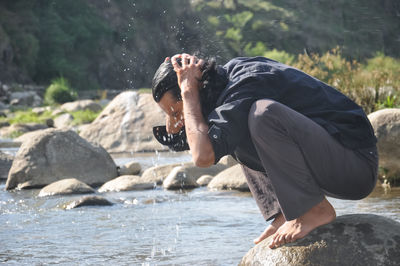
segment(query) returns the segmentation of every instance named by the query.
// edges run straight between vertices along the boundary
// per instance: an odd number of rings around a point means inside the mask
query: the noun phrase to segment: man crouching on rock
[[[337,90],[318,80],[294,68],[263,57],[233,59],[223,66],[216,65],[214,60],[204,60],[188,54],[178,54],[161,64],[154,77],[152,90],[154,99],[166,114],[166,130],[170,135],[186,131],[187,142],[191,151],[194,163],[201,167],[208,167],[218,162],[222,156],[230,154],[242,165],[249,187],[265,219],[273,221],[259,237],[253,241],[257,244],[273,234],[270,248],[275,248],[303,237],[316,228],[334,220],[336,216],[334,209],[324,196],[355,200],[365,198],[374,188],[377,178],[378,159],[375,134],[363,109]]]

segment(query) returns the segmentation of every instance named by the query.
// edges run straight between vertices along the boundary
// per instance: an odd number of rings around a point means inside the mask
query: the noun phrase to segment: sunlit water
[[[62,210],[62,204],[82,196],[70,196],[38,198],[39,190],[5,192],[3,182],[0,186],[0,262],[9,265],[44,265],[48,264],[73,265],[237,265],[243,255],[253,246],[252,241],[267,226],[250,194],[231,191],[223,192],[208,191],[205,187],[188,191],[167,191],[159,187],[153,190],[110,193],[101,194],[115,204],[110,207],[85,207],[69,210]],[[360,201],[347,201],[330,199],[339,215],[353,213],[371,213],[385,216],[400,221],[400,190],[393,190],[387,194],[382,190],[376,191],[369,197]],[[140,162],[146,168],[154,165],[191,160],[188,154],[177,154],[162,153],[153,155],[133,154],[128,156],[115,158],[118,165],[133,159]]]

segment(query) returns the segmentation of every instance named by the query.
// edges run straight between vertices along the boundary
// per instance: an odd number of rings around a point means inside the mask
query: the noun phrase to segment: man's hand
[[[173,56],[171,60],[174,70],[177,74],[178,84],[181,89],[181,93],[197,91],[199,90],[201,83],[202,73],[201,69],[205,61],[201,59],[200,60],[196,57],[188,54],[178,54]],[[176,61],[179,57],[181,60],[181,65]]]
[[[208,126],[202,114],[200,100],[199,91],[201,83],[202,73],[201,68],[204,63],[204,61],[187,54],[179,54],[172,57],[171,61],[175,71],[177,74],[178,84],[181,90],[181,94],[183,102],[183,108],[186,132],[188,142],[192,155],[193,160],[196,166],[203,167],[209,167],[214,163],[215,157],[213,148],[208,135]],[[181,59],[182,65],[180,66],[177,61],[178,57]]]

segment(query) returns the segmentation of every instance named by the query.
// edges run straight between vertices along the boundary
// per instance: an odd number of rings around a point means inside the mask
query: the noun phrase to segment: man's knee
[[[271,125],[276,123],[279,119],[279,114],[283,105],[275,101],[267,99],[263,99],[257,101],[251,106],[248,118],[248,125],[250,133],[254,138],[261,134],[264,136],[266,135],[268,130],[271,130],[275,127]]]

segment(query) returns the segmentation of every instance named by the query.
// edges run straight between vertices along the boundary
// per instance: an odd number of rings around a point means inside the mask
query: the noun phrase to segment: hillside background
[[[340,0],[336,1],[322,0],[274,0],[270,1],[252,0],[187,1],[183,0],[148,0],[144,1],[124,0],[42,0],[38,1],[24,0],[1,0],[0,5],[0,83],[36,84],[46,86],[54,79],[61,76],[68,80],[76,90],[115,90],[136,89],[150,86],[153,73],[165,57],[181,52],[198,52],[204,55],[217,57],[217,61],[223,65],[230,57],[263,55],[269,51],[284,51],[289,55],[325,53],[339,46],[342,55],[347,61],[356,60],[362,63],[379,54],[396,59],[400,58],[400,0]]]

